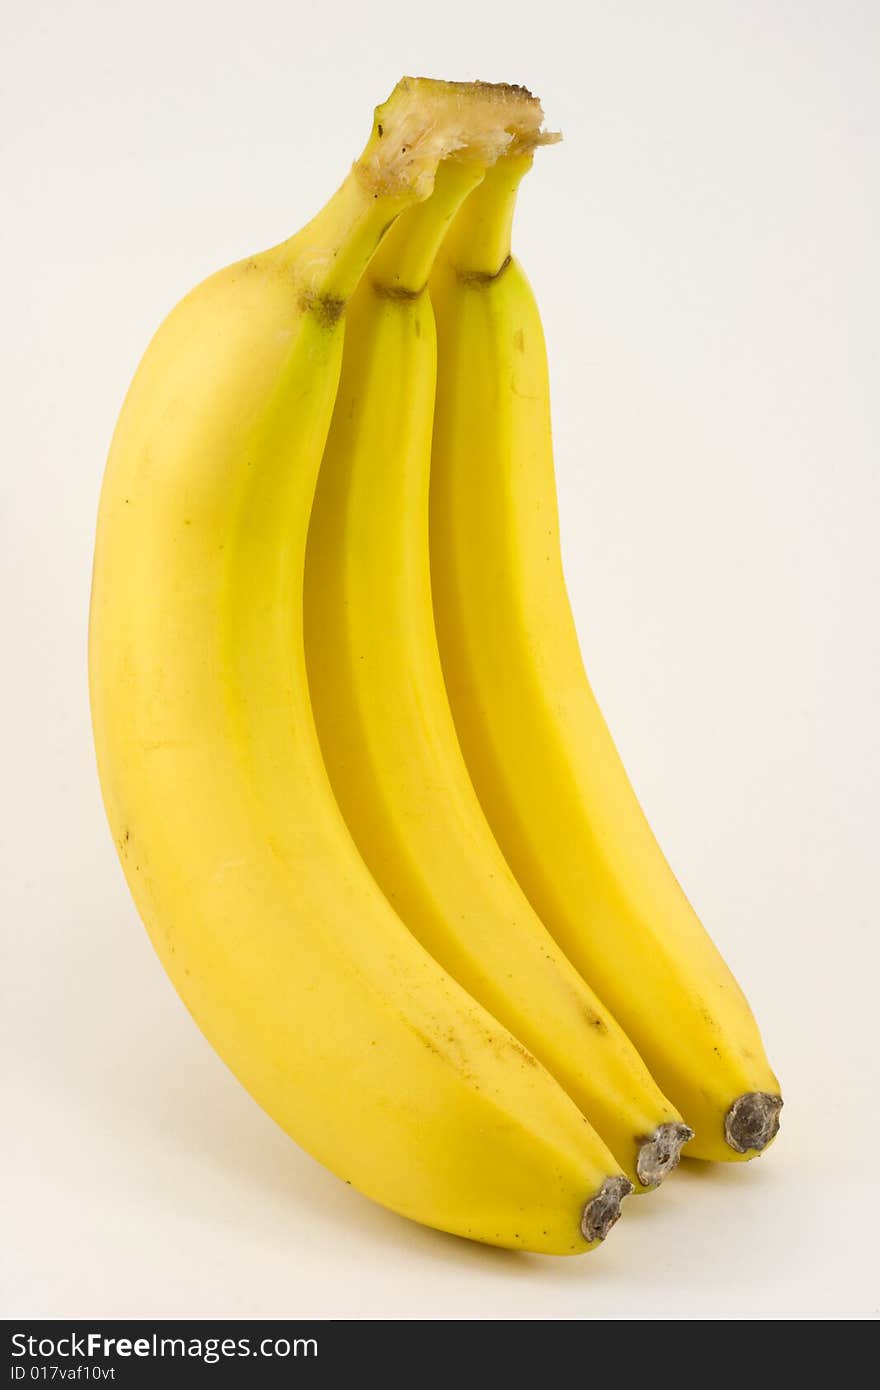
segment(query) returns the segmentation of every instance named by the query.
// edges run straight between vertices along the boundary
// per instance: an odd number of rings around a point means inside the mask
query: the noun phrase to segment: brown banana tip
[[[683,1146],[694,1137],[694,1131],[684,1123],[670,1122],[659,1125],[639,1146],[636,1163],[636,1171],[639,1182],[646,1188],[656,1187],[679,1163]]]
[[[782,1096],[761,1092],[752,1092],[741,1095],[732,1103],[725,1117],[724,1132],[726,1142],[736,1152],[742,1154],[753,1151],[760,1153],[776,1136],[780,1127],[780,1114],[783,1104]]]
[[[581,1228],[584,1239],[590,1243],[603,1240],[620,1217],[622,1200],[633,1191],[633,1184],[624,1176],[608,1177],[603,1182],[598,1192],[584,1207],[581,1222]]]

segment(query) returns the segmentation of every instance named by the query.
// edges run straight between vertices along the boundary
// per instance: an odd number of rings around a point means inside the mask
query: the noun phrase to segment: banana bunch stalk
[[[100,501],[90,625],[90,683],[103,800],[129,885],[160,958],[199,1027],[253,1096],[292,1137],[340,1177],[393,1210],[430,1226],[497,1245],[562,1255],[589,1250],[605,1239],[627,1193],[654,1188],[676,1165],[685,1142],[699,1158],[732,1159],[760,1152],[776,1133],[781,1099],[747,1004],[678,886],[646,824],[584,676],[559,560],[545,348],[537,308],[509,246],[516,190],[545,134],[540,104],[523,88],[404,79],[377,113],[367,147],[327,206],[291,240],[222,271],[192,291],[161,325],[138,368],[115,431]]]

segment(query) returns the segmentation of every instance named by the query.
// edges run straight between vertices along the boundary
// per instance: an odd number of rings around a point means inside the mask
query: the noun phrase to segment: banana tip
[[[646,1188],[656,1187],[679,1163],[683,1146],[694,1137],[694,1131],[682,1122],[670,1122],[659,1125],[651,1135],[641,1143],[637,1154],[636,1169],[638,1180]]]
[[[620,1217],[622,1200],[633,1191],[633,1184],[624,1176],[614,1176],[604,1180],[598,1192],[584,1207],[581,1223],[583,1237],[591,1244],[603,1240]]]
[[[726,1143],[736,1152],[742,1154],[752,1151],[760,1153],[777,1135],[780,1125],[780,1114],[783,1104],[781,1096],[763,1092],[751,1092],[738,1096],[725,1115],[724,1130]]]

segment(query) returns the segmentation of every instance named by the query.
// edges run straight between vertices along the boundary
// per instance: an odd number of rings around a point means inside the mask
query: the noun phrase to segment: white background
[[[3,586],[3,1043],[9,1128],[3,1313],[9,1316],[310,1316],[362,1318],[863,1318],[877,1315],[878,991],[878,398],[879,394],[878,7],[869,0],[684,0],[565,3],[266,0],[88,0],[14,7],[4,27],[2,412]],[[371,110],[403,72],[522,81],[538,92],[567,141],[542,155],[522,194],[515,244],[540,297],[549,340],[565,557],[588,666],[637,788],[672,862],[753,1001],[787,1096],[782,1137],[765,1160],[733,1169],[688,1166],[656,1196],[634,1202],[601,1252],[573,1262],[505,1254],[422,1230],[375,1207],[317,1167],[249,1100],[197,1032],[160,969],[130,902],[99,801],[86,704],[86,627],[93,524],[104,457],[121,398],[147,340],[168,308],[207,272],[291,233],[327,198],[367,136]]]

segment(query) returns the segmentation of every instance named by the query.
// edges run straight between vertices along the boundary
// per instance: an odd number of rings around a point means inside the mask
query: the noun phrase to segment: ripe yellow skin
[[[431,190],[437,152],[386,191],[363,177],[363,159],[317,219],[284,246],[222,271],[192,292],[159,328],[132,382],[113,440],[100,503],[90,630],[90,681],[96,747],[106,809],[131,890],[163,965],[201,1029],[257,1101],[311,1154],[375,1200],[427,1225],[503,1246],[567,1255],[591,1248],[579,1228],[584,1205],[618,1168],[607,1149],[551,1076],[423,950],[383,897],[354,846],[327,781],[308,696],[302,632],[302,591],[307,525],[340,371],[345,305],[390,221]],[[366,153],[377,160],[375,133]]]
[[[635,1186],[640,1145],[661,1125],[680,1121],[625,1034],[567,960],[521,892],[487,824],[464,763],[445,689],[433,619],[429,554],[429,477],[436,363],[436,334],[426,286],[438,242],[445,229],[433,207],[445,193],[450,218],[483,171],[450,163],[440,174],[433,200],[401,218],[375,257],[348,309],[343,370],[310,523],[305,590],[306,657],[316,722],[332,785],[356,842],[384,892],[422,944],[548,1067],[602,1136]]]
[[[585,675],[562,572],[552,452],[546,353],[538,310],[522,269],[510,256],[510,232],[517,185],[528,162],[500,161],[463,206],[440,253],[430,286],[437,324],[438,373],[431,483],[431,560],[435,613],[447,689],[470,773],[501,849],[531,902],[566,954],[627,1031],[661,1087],[696,1133],[687,1156],[731,1160],[753,1155],[736,1153],[725,1140],[725,1115],[738,1096],[753,1092],[780,1094],[754,1019],[741,991],[684,895],[646,822]]]

